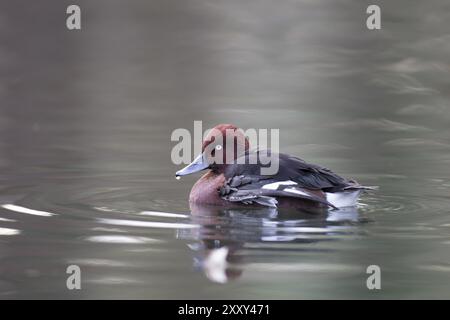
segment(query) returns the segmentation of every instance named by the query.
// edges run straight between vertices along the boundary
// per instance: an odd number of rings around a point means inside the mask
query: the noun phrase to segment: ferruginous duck
[[[260,158],[262,152],[266,153],[271,151],[265,150],[250,150],[249,140],[240,129],[230,124],[221,124],[213,128],[203,141],[201,154],[196,157],[188,166],[176,172],[177,177],[208,170],[192,187],[189,198],[190,203],[202,205],[259,205],[273,207],[323,208],[338,208],[355,206],[359,196],[364,190],[372,188],[359,185],[356,181],[347,179],[340,176],[328,169],[317,165],[308,163],[301,159],[287,154],[271,154],[271,157],[278,156],[278,172],[269,175],[261,173],[261,169],[267,166],[267,162],[261,163]]]

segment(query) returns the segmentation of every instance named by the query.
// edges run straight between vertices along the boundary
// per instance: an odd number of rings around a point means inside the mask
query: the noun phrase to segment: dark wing
[[[288,197],[302,199],[335,207],[324,198],[320,196],[320,192],[339,192],[354,189],[366,189],[366,187],[360,186],[357,182],[345,179],[328,169],[314,164],[310,164],[299,158],[284,154],[278,154],[279,168],[278,172],[272,175],[261,175],[261,167],[270,167],[271,163],[266,165],[260,162],[262,152],[267,156],[268,155],[276,158],[276,154],[267,153],[268,151],[256,151],[250,152],[238,159],[236,164],[227,167],[225,174],[227,180],[224,186],[220,190],[220,194],[223,199],[234,202],[250,203],[254,202],[269,206],[276,206],[277,202],[276,197]]]
[[[356,187],[357,183],[353,181],[350,181],[338,175],[327,168],[317,165],[308,163],[299,158],[283,154],[279,154],[280,164],[280,170],[276,177],[289,179],[298,183],[302,187],[314,190],[321,190],[325,192],[333,192],[342,191],[351,187]]]
[[[308,163],[299,158],[284,154],[278,154],[279,164],[279,169],[276,174],[264,177],[268,179],[272,179],[276,181],[283,181],[290,180],[296,182],[299,187],[314,190],[321,190],[327,192],[333,192],[342,191],[351,188],[357,189],[361,187],[354,181],[345,179],[328,169],[317,165]],[[255,151],[237,159],[244,164],[237,164],[230,166],[225,173],[226,178],[231,178],[238,175],[251,176],[261,176],[261,167],[269,167],[270,165],[265,165],[260,162],[260,153],[266,154],[267,151]],[[275,153],[269,155],[276,157]]]

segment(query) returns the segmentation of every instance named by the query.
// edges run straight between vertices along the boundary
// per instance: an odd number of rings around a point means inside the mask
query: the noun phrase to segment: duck
[[[189,203],[199,205],[232,206],[259,206],[276,208],[283,207],[306,209],[322,208],[329,209],[336,209],[356,206],[358,199],[363,192],[374,188],[361,185],[355,180],[342,177],[325,167],[307,162],[295,156],[282,153],[273,153],[269,150],[250,149],[249,139],[245,135],[243,130],[231,124],[219,124],[212,129],[203,140],[201,153],[189,164],[175,174],[178,179],[183,176],[205,171],[204,175],[194,183],[189,195]],[[260,161],[262,152],[278,159],[278,169],[275,173],[263,174],[261,169],[268,166]],[[228,161],[227,153],[234,150],[230,159],[234,161]],[[233,145],[230,149],[230,140]]]

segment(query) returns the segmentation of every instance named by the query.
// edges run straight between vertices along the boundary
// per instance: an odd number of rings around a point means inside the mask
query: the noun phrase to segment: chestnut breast
[[[195,183],[190,192],[189,201],[193,203],[201,204],[224,205],[226,202],[219,197],[218,188],[224,185],[226,179],[223,174],[217,174],[210,171],[204,175]]]

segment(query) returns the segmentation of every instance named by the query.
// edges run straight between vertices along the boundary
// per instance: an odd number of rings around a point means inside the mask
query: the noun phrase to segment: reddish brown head
[[[179,176],[190,174],[196,172],[209,168],[220,171],[228,164],[232,164],[236,158],[245,153],[249,148],[249,142],[243,131],[235,126],[230,124],[219,124],[212,129],[206,136],[202,145],[202,152],[193,162],[183,169],[177,172],[176,175]]]
[[[218,164],[230,164],[239,156],[249,149],[249,141],[242,130],[231,124],[219,124],[210,131],[205,138],[202,145],[202,153],[206,155],[209,159]]]

